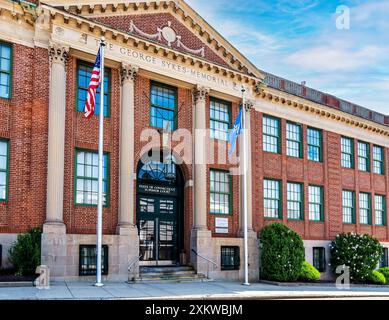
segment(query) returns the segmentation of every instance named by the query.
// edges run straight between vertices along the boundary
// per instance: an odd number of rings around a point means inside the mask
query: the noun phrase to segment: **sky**
[[[238,50],[260,69],[276,75],[300,83],[306,80],[307,86],[320,90],[379,112],[389,115],[389,0],[346,0],[342,1],[330,0],[187,0],[185,1]],[[349,12],[349,29],[345,19],[346,8]],[[339,24],[344,28],[338,28]]]

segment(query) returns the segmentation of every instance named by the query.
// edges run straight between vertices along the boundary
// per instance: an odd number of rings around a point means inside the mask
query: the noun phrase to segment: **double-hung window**
[[[320,186],[315,186],[311,185],[308,188],[309,207],[308,205],[309,212],[309,220],[314,221],[323,221],[324,219],[324,215],[323,194],[323,188]]]
[[[75,193],[76,193],[75,200],[76,204],[83,205],[97,205],[98,201],[98,153],[82,150],[76,150],[76,165],[75,184],[76,188]],[[108,179],[109,171],[108,154],[104,154],[103,163],[103,205],[108,206],[109,193],[108,192]]]
[[[0,201],[6,201],[8,198],[8,185],[9,165],[9,142],[4,140],[0,140]]]
[[[388,248],[383,248],[383,249],[380,259],[379,264],[379,268],[388,267]]]
[[[281,153],[281,128],[280,119],[269,116],[264,115],[263,118],[263,151],[274,153]]]
[[[231,203],[231,177],[229,172],[219,170],[215,170],[211,169],[210,172],[210,213],[215,214],[228,215],[232,213]]]
[[[81,61],[79,61],[77,68],[77,112],[84,112],[87,95],[90,81],[92,74],[93,68],[93,64]],[[104,117],[109,117],[110,113],[110,91],[111,89],[110,84],[110,80],[111,74],[110,69],[105,69],[104,76]],[[94,114],[99,116],[100,112],[100,87],[96,89],[95,104],[95,110]]]
[[[287,156],[293,157],[302,158],[302,132],[301,125],[290,122],[287,122],[286,127],[286,144]]]
[[[321,130],[316,129],[312,128],[308,128],[307,131],[308,156],[308,160],[319,162],[323,161],[322,160],[322,134]]]
[[[373,172],[377,174],[383,175],[384,173],[384,148],[379,146],[373,146]]]
[[[264,179],[264,184],[264,217],[269,218],[282,219],[281,191],[281,182],[277,180]]]
[[[350,138],[345,137],[341,137],[341,164],[343,168],[354,168],[354,140]]]
[[[162,129],[168,131],[173,131],[176,129],[177,95],[177,89],[173,87],[164,84],[153,82],[151,82],[150,91],[150,100],[151,104],[150,109],[150,126]]]
[[[359,208],[360,224],[371,224],[371,198],[370,194],[366,193],[360,193],[359,196]]]
[[[210,104],[210,138],[219,140],[228,141],[228,135],[230,127],[230,108],[231,110],[230,103],[212,98],[211,97]]]
[[[375,195],[374,199],[375,209],[375,224],[381,226],[386,225],[386,200],[385,196],[379,195]]]
[[[288,181],[287,186],[287,213],[288,219],[301,220],[303,219],[303,185],[299,183],[289,183]]]
[[[11,84],[12,64],[12,50],[10,45],[9,44],[1,43],[0,41],[0,98],[10,99],[11,95]]]
[[[367,172],[371,171],[370,170],[370,148],[368,144],[364,142],[358,142],[358,166],[359,170]]]
[[[342,211],[343,223],[350,224],[356,223],[355,222],[355,193],[352,191],[347,190],[343,190],[342,193]]]

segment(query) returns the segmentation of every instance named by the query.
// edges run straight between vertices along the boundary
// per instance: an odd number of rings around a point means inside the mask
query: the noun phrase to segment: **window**
[[[359,196],[359,202],[360,220],[360,224],[371,224],[371,203],[370,194],[366,193],[360,193]]]
[[[6,201],[8,198],[8,186],[9,166],[9,143],[8,141],[0,140],[0,201]]]
[[[12,50],[10,45],[3,43],[0,42],[0,98],[10,99],[11,95],[11,83],[12,63]]]
[[[308,128],[307,131],[308,152],[308,160],[319,162],[322,161],[322,133],[319,129]]]
[[[264,182],[264,217],[268,218],[272,218],[281,219],[282,215],[281,198],[281,182],[276,180],[271,180],[265,179]]]
[[[215,139],[226,141],[228,141],[228,136],[230,125],[230,105],[229,103],[211,98],[210,103],[210,138]]]
[[[384,196],[380,195],[375,195],[375,224],[378,225],[386,225],[386,200]]]
[[[280,136],[280,121],[279,119],[268,116],[264,116],[263,119],[263,150],[267,152],[278,153],[280,153],[281,149]]]
[[[313,266],[320,272],[324,272],[326,271],[326,267],[325,248],[323,247],[314,247],[313,250]]]
[[[85,62],[79,62],[77,72],[77,84],[78,88],[77,93],[77,112],[84,112],[85,105],[89,84],[91,77],[93,69],[93,64]],[[110,95],[110,70],[105,68],[104,77],[104,117],[109,117]],[[95,105],[95,115],[100,115],[100,87],[96,90]]]
[[[358,166],[359,170],[369,172],[370,170],[370,154],[369,145],[366,143],[362,142],[358,142]]]
[[[373,146],[373,171],[374,173],[383,175],[384,173],[384,148],[379,146]]]
[[[308,192],[309,200],[309,219],[312,221],[323,221],[324,219],[323,198],[323,188],[319,186],[309,186],[309,194]]]
[[[174,131],[176,128],[176,114],[177,96],[177,92],[176,88],[167,85],[154,82],[151,82],[150,97],[151,106],[150,107],[150,125],[168,131]]]
[[[356,223],[355,222],[355,194],[353,191],[343,190],[342,193],[342,209],[343,223],[352,224]]]
[[[288,219],[302,220],[303,218],[303,185],[299,183],[287,183],[287,213]]]
[[[231,177],[229,173],[224,171],[214,170],[210,169],[210,213],[215,214],[225,214],[227,215],[232,213],[231,202],[231,190],[230,186],[231,182]]]
[[[98,201],[98,153],[80,150],[76,151],[76,153],[76,197],[76,204],[87,205],[97,205]],[[104,154],[103,165],[103,205],[108,206],[109,197],[108,190],[108,175],[109,169],[108,158],[108,154]]]
[[[301,125],[293,123],[287,122],[286,127],[286,138],[287,146],[286,144],[287,152],[287,156],[293,157],[302,158],[302,134]]]
[[[388,248],[383,248],[383,250],[379,263],[379,268],[388,267]]]
[[[80,245],[79,250],[79,276],[89,276],[96,275],[97,271],[97,250],[96,245]],[[102,249],[102,275],[108,275],[108,246],[103,244]]]
[[[240,253],[239,247],[235,246],[222,246],[221,249],[221,270],[239,270],[240,268]]]
[[[342,137],[341,140],[341,164],[343,168],[354,168],[354,140],[350,138]]]

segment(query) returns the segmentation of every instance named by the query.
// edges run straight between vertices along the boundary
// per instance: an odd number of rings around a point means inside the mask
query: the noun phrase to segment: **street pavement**
[[[339,290],[334,285],[320,286],[322,285],[279,286],[261,283],[254,283],[249,286],[244,286],[237,282],[229,282],[214,281],[208,282],[168,283],[137,283],[133,284],[109,282],[100,288],[93,286],[93,282],[52,282],[49,289],[38,289],[34,287],[6,287],[0,288],[0,300],[105,300],[128,299],[181,299],[185,300],[194,299],[208,300],[219,299],[225,300],[254,299],[389,299],[389,287],[357,287],[353,286],[348,290]]]

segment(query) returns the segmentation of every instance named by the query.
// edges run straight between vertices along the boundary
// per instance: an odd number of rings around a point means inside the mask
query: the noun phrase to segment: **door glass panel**
[[[174,233],[174,222],[172,221],[165,221],[161,220],[159,224],[159,260],[174,260],[175,258],[174,252],[175,248]]]
[[[174,202],[173,200],[161,199],[160,202],[160,214],[165,214],[172,215],[175,213],[174,210]]]
[[[154,252],[155,242],[155,224],[154,220],[141,220],[139,224],[140,234],[140,255],[143,256],[139,259],[142,261],[155,260]]]
[[[140,212],[143,213],[154,213],[155,211],[155,200],[152,198],[141,198],[139,204],[140,208]]]

